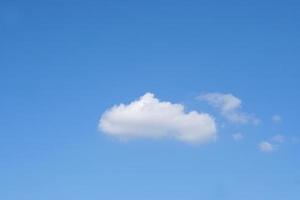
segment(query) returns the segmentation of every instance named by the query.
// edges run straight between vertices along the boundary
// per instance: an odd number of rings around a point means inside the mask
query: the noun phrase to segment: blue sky
[[[282,200],[298,200],[300,195],[300,176],[299,109],[300,95],[299,89],[300,17],[300,3],[296,1],[121,1],[12,1],[1,0],[0,5],[0,122],[0,199],[12,200],[69,199],[75,200],[118,199],[131,200],[140,199],[175,200],[179,199]],[[191,111],[207,113],[215,119],[217,140],[190,144],[174,137],[136,138],[123,141],[108,132],[99,129],[99,121],[105,111],[110,111],[112,106],[134,102],[149,91],[162,102],[185,106],[184,115]],[[259,125],[229,121],[221,110],[202,100],[198,96],[211,93],[230,94],[243,102],[237,112],[254,116],[261,121]],[[274,149],[260,150],[262,141],[271,144]],[[244,137],[236,142],[231,136],[239,132]],[[281,117],[279,122],[271,121],[275,114]],[[284,137],[283,141],[274,140],[275,135]],[[166,127],[175,128],[168,123]]]

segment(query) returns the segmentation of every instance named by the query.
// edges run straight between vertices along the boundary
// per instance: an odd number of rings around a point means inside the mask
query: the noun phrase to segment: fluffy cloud
[[[232,135],[232,138],[236,141],[242,140],[244,137],[245,136],[241,133],[236,133]]]
[[[266,141],[262,142],[259,144],[260,151],[261,150],[263,152],[271,152],[275,150],[275,149],[274,145]]]
[[[258,124],[259,120],[253,116],[249,114],[242,112],[241,109],[242,101],[238,98],[231,94],[215,93],[208,93],[198,97],[199,100],[205,101],[210,105],[218,109],[225,118],[230,121],[236,123],[243,123],[241,124],[247,123]]]
[[[210,141],[216,139],[216,134],[217,130],[215,121],[209,114],[196,112],[198,111],[185,112],[183,104],[174,104],[170,102],[161,101],[155,97],[153,93],[147,93],[137,100],[126,105],[124,104],[116,105],[106,111],[102,116],[99,123],[99,129],[103,132],[111,136],[123,139],[144,138],[172,138],[191,143],[198,143]]]

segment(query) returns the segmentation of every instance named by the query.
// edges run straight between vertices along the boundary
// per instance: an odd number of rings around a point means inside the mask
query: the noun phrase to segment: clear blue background
[[[225,199],[232,200],[298,200],[300,196],[300,145],[294,144],[289,139],[299,137],[300,67],[300,1],[268,1],[264,0],[250,1],[170,1],[107,1],[32,1],[1,0],[0,5],[0,188],[0,200],[51,200],[55,199],[90,200],[108,199],[139,200]],[[204,104],[196,101],[194,97],[203,92],[230,92],[243,99],[243,109],[258,116],[263,121],[259,127],[232,125],[226,128],[219,128],[219,138],[216,143],[194,146],[175,141],[162,140],[156,141],[133,141],[125,144],[97,132],[98,120],[103,112],[111,106],[122,102],[127,103],[147,92],[154,92],[159,99],[186,104],[187,110],[195,109],[219,115]],[[276,152],[266,154],[259,151],[258,143],[279,133],[285,135],[287,140]],[[245,133],[245,139],[237,143],[232,140],[231,134],[238,131]],[[271,119],[272,114],[280,114],[283,119],[282,124],[272,124]]]

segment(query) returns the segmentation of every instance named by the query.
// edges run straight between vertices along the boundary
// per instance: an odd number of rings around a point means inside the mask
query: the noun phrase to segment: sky
[[[105,199],[142,200],[186,199],[225,200],[298,200],[300,195],[300,135],[299,131],[300,73],[300,5],[299,1],[270,1],[266,0],[240,1],[195,1],[114,1],[60,1],[35,1],[1,0],[0,5],[0,157],[0,199],[11,200],[50,200],[54,199],[91,200]]]

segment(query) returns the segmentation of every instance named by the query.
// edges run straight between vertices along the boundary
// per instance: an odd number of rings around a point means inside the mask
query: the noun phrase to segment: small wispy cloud
[[[254,116],[245,112],[241,111],[242,106],[242,102],[241,99],[240,99],[235,96],[231,94],[217,93],[208,93],[201,95],[196,99],[200,100],[205,101],[210,105],[219,110],[224,118],[234,123],[239,123],[243,124],[247,123],[251,123],[256,125],[259,124],[260,120]]]
[[[165,101],[161,101],[155,97],[153,93],[147,93],[138,99],[128,104],[122,104],[116,105],[108,109],[102,116],[99,123],[99,129],[108,135],[122,139],[129,140],[129,139],[146,138],[172,138],[189,143],[198,143],[211,141],[216,139],[217,126],[213,117],[206,113],[200,113],[196,111],[185,112],[183,104],[176,104]]]
[[[273,115],[272,118],[272,122],[275,123],[280,123],[282,121],[282,117],[281,116],[276,114],[277,115]]]
[[[235,141],[239,141],[243,139],[244,137],[245,136],[241,133],[236,133],[232,135],[232,137]]]
[[[266,141],[261,142],[259,146],[260,146],[260,150],[264,152],[271,152],[279,148],[281,144],[285,142],[285,136],[281,135],[282,134],[279,134],[275,135],[268,140]]]
[[[284,135],[278,134],[274,136],[273,135],[272,140],[273,142],[282,143],[285,141],[285,137],[283,136]]]
[[[295,144],[300,144],[300,138],[296,137],[292,137],[291,140],[292,143]]]
[[[266,153],[273,152],[275,150],[275,146],[269,142],[265,141],[261,142],[259,145],[259,149],[263,152],[268,152]]]

